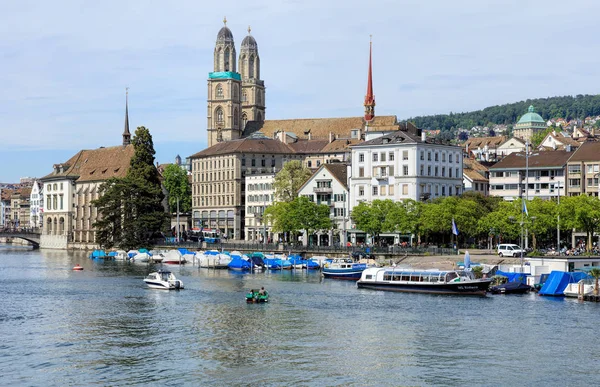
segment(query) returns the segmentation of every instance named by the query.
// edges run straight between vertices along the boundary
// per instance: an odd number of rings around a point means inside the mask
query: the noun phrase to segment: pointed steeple
[[[123,136],[123,146],[128,146],[131,142],[131,135],[129,129],[128,107],[128,89],[130,88],[126,88],[126,103],[125,120]]]
[[[365,106],[365,115],[364,117],[367,122],[373,119],[375,115],[375,98],[373,93],[372,74],[372,41],[370,38],[369,68],[368,71],[368,78],[367,93],[365,97],[364,108]]]

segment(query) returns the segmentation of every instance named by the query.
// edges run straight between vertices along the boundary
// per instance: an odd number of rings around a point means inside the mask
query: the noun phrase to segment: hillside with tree
[[[425,129],[446,131],[451,132],[460,128],[467,129],[476,126],[493,126],[490,124],[509,125],[516,123],[522,115],[526,113],[529,106],[534,105],[536,113],[541,115],[544,119],[563,118],[567,121],[581,119],[587,117],[600,115],[600,95],[578,95],[576,96],[566,96],[532,99],[509,104],[493,106],[474,112],[442,114],[409,118],[413,122],[420,128]]]

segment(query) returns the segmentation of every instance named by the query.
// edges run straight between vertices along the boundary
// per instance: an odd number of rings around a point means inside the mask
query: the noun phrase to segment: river
[[[453,297],[358,290],[353,282],[322,279],[319,272],[283,272],[247,274],[203,269],[189,265],[169,267],[185,283],[185,291],[148,290],[142,280],[151,268],[143,264],[92,261],[82,253],[14,248],[0,245],[0,364],[3,385],[60,386],[110,385],[321,386],[416,386],[435,385],[454,386],[477,385],[504,386],[527,385],[599,385],[600,339],[598,332],[600,305],[567,299],[545,298],[532,293],[522,296]],[[245,291],[265,285],[270,294],[269,304],[245,304]],[[83,271],[70,270],[76,263],[85,267]]]

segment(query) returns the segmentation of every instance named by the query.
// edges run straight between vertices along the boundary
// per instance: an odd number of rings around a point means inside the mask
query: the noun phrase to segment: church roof
[[[247,35],[243,40],[241,44],[241,48],[243,49],[245,48],[249,49],[253,49],[257,50],[258,48],[257,43],[255,39],[252,35]]]
[[[64,163],[55,165],[55,170],[41,179],[42,181],[60,178],[70,178],[76,180],[77,182],[106,180],[113,177],[121,178],[125,177],[130,167],[130,163],[134,153],[134,145],[105,147],[92,150],[81,150]],[[60,166],[62,166],[62,173]]]
[[[218,33],[217,38],[217,42],[233,42],[233,35],[231,31],[227,26],[223,26]]]
[[[320,118],[294,119],[255,121],[249,121],[244,129],[243,136],[245,137],[257,131],[259,131],[269,137],[273,137],[274,133],[280,131],[291,132],[295,134],[299,137],[307,138],[309,131],[312,139],[319,138],[324,139],[328,138],[330,132],[334,134],[338,137],[350,138],[352,129],[363,129],[365,123],[363,117],[343,117],[341,118]],[[369,124],[369,130],[375,131],[382,130],[398,130],[397,118],[394,114],[393,116],[376,116]]]
[[[258,153],[281,154],[290,154],[295,152],[292,148],[278,140],[267,138],[245,138],[243,139],[239,139],[221,142],[220,142],[189,157],[194,158],[198,158],[237,153]]]

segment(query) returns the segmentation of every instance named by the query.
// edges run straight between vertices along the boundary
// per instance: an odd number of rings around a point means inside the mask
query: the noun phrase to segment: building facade
[[[376,199],[391,199],[396,201],[405,199],[424,200],[448,196],[458,195],[462,193],[463,166],[462,151],[460,147],[432,142],[428,141],[419,129],[401,130],[372,140],[361,143],[352,147],[352,161],[350,183],[350,209],[363,201],[369,202]]]
[[[592,196],[599,196],[600,160],[600,142],[585,142],[573,154],[567,163],[567,176],[566,195],[571,196],[576,196],[582,194],[586,194]]]
[[[513,133],[514,137],[520,138],[527,141],[531,142],[533,135],[539,133],[547,128],[547,123],[539,114],[535,113],[535,108],[531,105],[528,109],[528,112],[521,117],[513,129]]]
[[[245,190],[246,194],[245,213],[245,240],[261,243],[266,243],[277,239],[271,230],[271,224],[264,219],[264,212],[267,207],[273,204],[275,191],[273,186],[275,173],[269,173],[250,175],[245,175]]]
[[[41,228],[43,224],[43,186],[39,184],[37,180],[35,180],[32,185],[30,197],[30,221],[29,226],[32,228]]]
[[[321,166],[303,185],[299,190],[298,196],[305,197],[317,204],[326,204],[330,209],[330,218],[333,224],[333,229],[329,230],[319,230],[314,236],[307,236],[306,243],[323,246],[331,246],[335,244],[345,245],[347,241],[347,230],[350,226],[349,213],[349,199],[347,173],[348,164],[340,163],[328,163]]]

